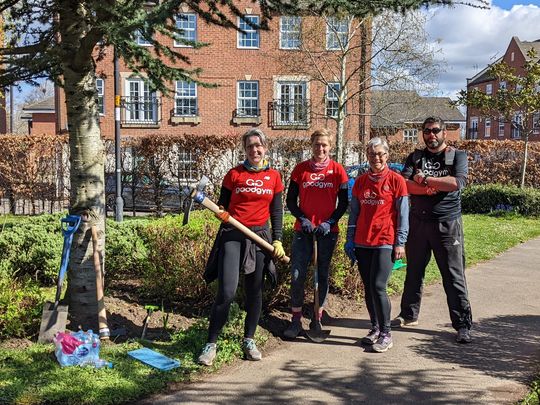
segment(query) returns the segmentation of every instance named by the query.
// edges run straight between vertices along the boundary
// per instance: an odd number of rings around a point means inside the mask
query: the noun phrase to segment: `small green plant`
[[[23,279],[19,280],[10,279],[5,277],[0,277],[0,340],[12,337],[28,337],[34,335],[37,331],[39,325],[43,295],[38,285],[27,277]]]
[[[167,334],[169,327],[167,326],[169,326],[168,322],[169,322],[170,313],[165,310],[164,302],[162,299],[161,306],[161,310],[162,314],[161,317],[163,332],[165,334]]]

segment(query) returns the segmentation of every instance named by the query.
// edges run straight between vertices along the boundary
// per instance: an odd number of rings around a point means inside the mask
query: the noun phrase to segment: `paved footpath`
[[[231,404],[235,403],[264,404],[406,404],[410,403],[437,404],[510,404],[521,398],[526,392],[530,378],[540,366],[540,237],[513,248],[494,259],[467,269],[467,275],[474,320],[473,343],[464,346],[454,343],[454,332],[449,323],[449,317],[442,284],[432,285],[426,289],[419,326],[393,330],[394,348],[383,354],[366,352],[358,342],[368,329],[367,314],[364,310],[352,319],[332,319],[331,336],[322,344],[309,343],[303,338],[285,343],[258,362],[242,362],[200,382],[182,385],[179,391],[146,399],[143,404]],[[393,315],[399,312],[399,296],[392,299]]]

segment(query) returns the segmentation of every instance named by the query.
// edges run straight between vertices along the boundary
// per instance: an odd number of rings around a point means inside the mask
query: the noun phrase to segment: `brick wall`
[[[197,18],[197,40],[211,44],[200,49],[184,48],[174,48],[190,58],[190,65],[182,64],[187,68],[201,67],[203,71],[199,77],[201,81],[218,85],[212,89],[198,85],[198,105],[200,122],[175,122],[171,117],[171,112],[174,108],[174,98],[161,96],[160,116],[159,125],[145,127],[130,125],[122,125],[122,136],[137,136],[157,133],[172,134],[238,134],[253,126],[257,126],[271,136],[305,137],[316,128],[325,127],[335,130],[335,121],[323,116],[325,87],[322,83],[312,80],[307,85],[312,108],[311,121],[308,128],[295,129],[273,128],[270,124],[270,111],[269,105],[276,97],[276,82],[280,76],[297,76],[297,73],[288,70],[288,62],[299,57],[299,51],[279,49],[279,15],[270,20],[270,31],[260,31],[260,49],[237,49],[237,31],[209,25]],[[102,135],[106,138],[112,138],[114,134],[114,85],[112,49],[107,49],[104,58],[97,63],[97,74],[104,79],[104,113],[100,120]],[[239,80],[259,81],[259,106],[261,110],[260,123],[233,123],[233,114],[237,106],[237,84]],[[355,114],[346,119],[345,127],[346,139],[351,140],[358,139],[359,118]],[[259,15],[257,6],[250,1],[246,0],[240,2],[240,9],[249,14]],[[126,95],[125,80],[130,74],[125,65],[120,61],[122,95]],[[61,129],[66,129],[65,97],[60,95]],[[323,45],[325,40],[325,24],[319,20],[320,38]],[[359,107],[356,99],[347,106],[348,111],[357,111]],[[352,80],[348,90],[354,92],[359,80]],[[172,46],[172,40],[168,38],[157,38]],[[357,54],[353,54],[350,60],[357,60]],[[314,21],[314,17],[304,19]]]
[[[29,125],[29,134],[32,135],[50,134],[54,134],[56,129],[56,115],[53,113],[32,113],[32,121]]]

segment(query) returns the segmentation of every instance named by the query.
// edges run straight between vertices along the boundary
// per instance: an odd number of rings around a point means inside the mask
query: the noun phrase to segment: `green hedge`
[[[462,207],[464,213],[475,213],[482,214],[496,212],[512,212],[526,216],[540,216],[540,190],[532,188],[519,188],[515,186],[509,186],[497,184],[489,185],[476,185],[465,188],[462,198]]]
[[[137,279],[142,286],[138,294],[149,300],[182,302],[203,304],[212,298],[214,286],[207,287],[201,276],[219,226],[218,220],[208,211],[193,212],[189,225],[181,226],[182,216],[167,216],[163,218],[129,218],[120,224],[107,219],[105,263],[106,273],[106,286],[112,286],[125,280]],[[60,264],[63,239],[60,228],[61,214],[30,217],[11,217],[5,221],[0,237],[0,277],[14,280],[33,280],[43,287],[54,286]],[[333,291],[355,296],[358,285],[356,271],[350,271],[350,264],[342,250],[343,240],[339,239],[336,250],[331,285]],[[287,299],[289,291],[290,266],[278,264],[279,284],[269,297],[271,303]],[[293,232],[293,217],[286,214],[283,242],[289,255]],[[342,220],[342,237],[346,229]]]

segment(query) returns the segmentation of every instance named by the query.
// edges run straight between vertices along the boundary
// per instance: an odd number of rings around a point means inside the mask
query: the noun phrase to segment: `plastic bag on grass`
[[[85,331],[81,331],[66,333],[63,332],[57,333],[54,339],[55,347],[55,354],[58,361],[61,366],[72,366],[76,365],[83,366],[89,366],[97,368],[106,367],[111,368],[113,364],[99,358],[100,340],[98,335],[94,334],[92,330]]]

